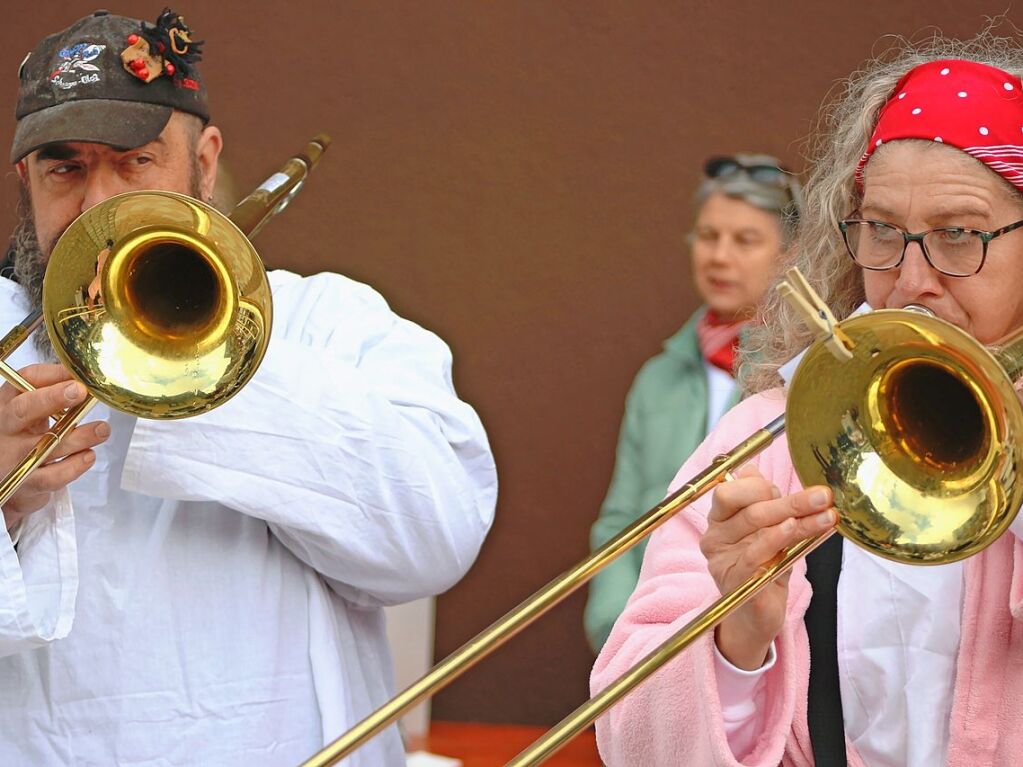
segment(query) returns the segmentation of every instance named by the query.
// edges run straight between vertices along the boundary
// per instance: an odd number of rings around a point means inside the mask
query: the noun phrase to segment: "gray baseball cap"
[[[24,60],[19,72],[20,83],[16,108],[17,124],[10,157],[14,164],[33,151],[51,143],[76,142],[100,143],[123,149],[139,147],[159,137],[175,109],[209,120],[206,92],[195,65],[202,42],[191,40],[191,33],[180,16],[166,9],[154,25],[99,10],[44,40]]]

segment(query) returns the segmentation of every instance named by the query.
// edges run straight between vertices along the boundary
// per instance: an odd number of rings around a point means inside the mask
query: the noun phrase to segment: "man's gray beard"
[[[42,305],[43,280],[45,273],[45,260],[39,244],[31,208],[31,200],[26,186],[22,185],[17,210],[18,221],[12,234],[10,247],[13,254],[14,275],[17,281],[25,290],[29,298],[33,309],[40,309]],[[44,359],[55,361],[56,357],[48,333],[41,329],[35,332],[33,342]],[[54,242],[49,244],[48,252],[52,252]]]
[[[26,185],[22,183],[16,212],[18,220],[11,238],[10,249],[13,254],[14,275],[17,281],[25,290],[29,297],[32,309],[42,309],[43,284],[46,268],[46,258],[43,253],[50,254],[63,231],[57,234],[44,250],[40,246],[32,212],[31,197]],[[41,329],[35,332],[33,342],[37,349],[45,360],[56,361],[56,356],[48,333]],[[198,162],[194,162],[190,181],[192,198],[201,199],[201,180]]]

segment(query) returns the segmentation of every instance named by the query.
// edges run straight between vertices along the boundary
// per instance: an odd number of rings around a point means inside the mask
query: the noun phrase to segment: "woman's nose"
[[[898,269],[898,276],[896,282],[897,287],[904,297],[911,298],[923,295],[936,295],[943,291],[939,272],[935,269],[925,257],[922,243],[915,241],[909,243],[901,265]]]

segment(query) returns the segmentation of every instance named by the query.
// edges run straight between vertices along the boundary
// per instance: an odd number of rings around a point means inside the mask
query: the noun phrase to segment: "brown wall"
[[[588,529],[606,489],[624,394],[638,367],[695,307],[682,250],[691,194],[704,156],[746,149],[768,151],[801,168],[799,142],[831,84],[854,69],[883,33],[911,34],[933,24],[952,34],[970,34],[1010,4],[1002,0],[866,0],[838,4],[812,0],[761,2],[338,2],[323,0],[180,3],[179,9],[206,44],[204,66],[215,116],[226,137],[226,159],[245,192],[318,131],[333,133],[335,144],[297,203],[259,237],[267,262],[304,271],[333,269],[373,284],[402,313],[439,332],[454,349],[458,388],[479,410],[488,428],[500,471],[501,495],[494,529],[469,577],[439,600],[437,653],[445,654],[586,553]],[[571,600],[440,696],[434,705],[437,718],[544,723],[558,719],[584,697],[591,656],[581,635],[582,597]],[[12,114],[18,63],[37,39],[91,10],[86,4],[53,1],[7,4],[0,32],[0,107]],[[12,222],[16,184],[11,173],[2,180],[0,231]],[[110,10],[156,17],[162,2],[110,3]],[[0,146],[9,146],[12,120],[0,122]],[[1023,26],[1023,10],[1009,15]]]

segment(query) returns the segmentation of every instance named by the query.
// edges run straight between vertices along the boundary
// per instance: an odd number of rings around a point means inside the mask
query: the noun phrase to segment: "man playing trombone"
[[[264,361],[247,386],[222,407],[187,420],[155,422],[101,406],[99,419],[78,428],[54,455],[64,459],[40,468],[4,510],[9,533],[0,539],[0,762],[6,764],[295,765],[347,728],[390,695],[390,668],[381,607],[443,591],[459,579],[473,561],[493,516],[497,480],[486,436],[473,410],[457,398],[450,381],[451,353],[438,337],[394,315],[377,293],[340,275],[271,274],[275,308],[272,334]],[[122,192],[159,189],[210,200],[223,138],[209,120],[205,90],[196,65],[200,43],[178,15],[166,10],[153,25],[99,11],[42,41],[22,64],[12,158],[23,186],[22,215],[14,241],[16,282],[0,278],[0,317],[11,326],[40,301],[43,273],[57,239],[83,211]],[[16,395],[8,384],[0,395],[0,433],[8,434],[2,461],[33,441],[45,415],[84,399],[85,389],[52,364],[25,370],[37,392]],[[404,765],[403,747],[394,729],[355,758],[352,765]],[[12,358],[18,366],[50,358],[46,342],[21,347]],[[91,294],[90,311],[103,311],[102,299]]]

